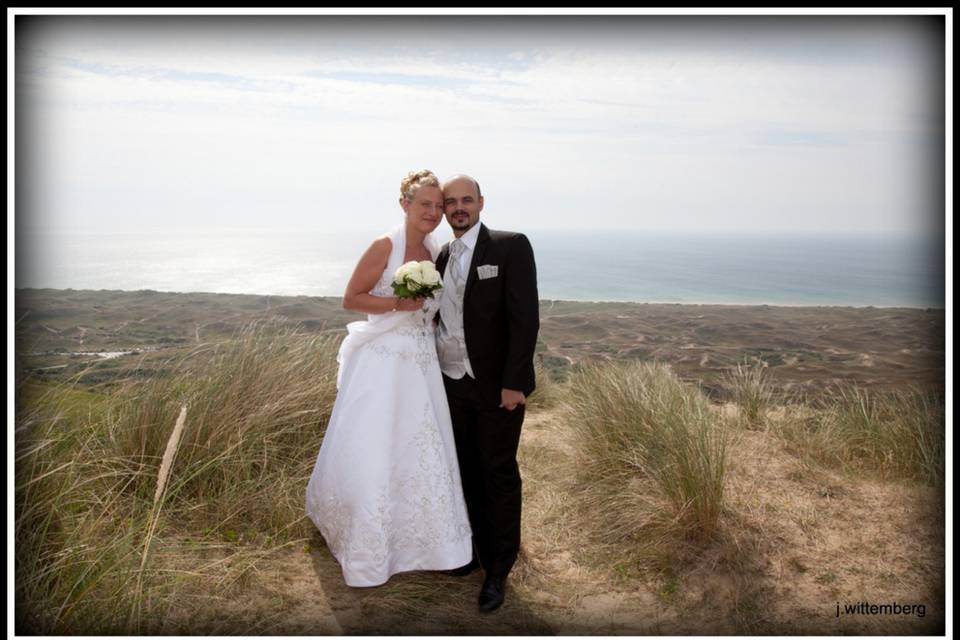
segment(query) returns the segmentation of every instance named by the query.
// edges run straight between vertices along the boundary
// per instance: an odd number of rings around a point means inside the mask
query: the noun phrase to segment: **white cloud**
[[[172,219],[194,224],[230,222],[377,226],[394,213],[396,186],[406,170],[428,166],[443,174],[466,170],[482,180],[492,216],[509,214],[503,226],[738,228],[910,228],[923,190],[910,163],[928,153],[930,121],[938,113],[915,57],[873,45],[883,56],[832,57],[817,52],[814,32],[809,55],[786,57],[770,48],[684,46],[677,35],[668,48],[646,39],[631,47],[542,39],[532,30],[521,46],[511,40],[500,49],[472,49],[474,38],[456,47],[456,37],[426,41],[418,48],[398,35],[394,43],[322,31],[313,34],[275,29],[202,37],[190,30],[70,29],[69,21],[18,44],[18,88],[36,139],[29,171],[38,191],[34,223],[51,225],[142,224]]]

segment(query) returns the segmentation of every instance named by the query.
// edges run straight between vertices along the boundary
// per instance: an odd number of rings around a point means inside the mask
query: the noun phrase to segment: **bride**
[[[339,353],[338,392],[331,416],[306,492],[306,510],[341,566],[346,585],[358,587],[382,585],[395,573],[413,570],[448,570],[466,565],[472,558],[471,530],[464,501],[448,406],[437,357],[432,319],[439,303],[433,299],[401,299],[394,296],[390,284],[396,269],[407,261],[435,260],[439,247],[431,233],[443,218],[443,198],[437,177],[430,170],[410,173],[402,180],[400,204],[405,213],[405,223],[373,242],[360,259],[344,294],[344,308],[368,313],[368,320],[350,323]]]

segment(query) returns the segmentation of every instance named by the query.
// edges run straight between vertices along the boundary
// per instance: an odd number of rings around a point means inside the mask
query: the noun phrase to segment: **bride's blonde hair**
[[[425,169],[418,171],[413,171],[407,174],[403,179],[401,183],[401,201],[406,200],[412,200],[417,190],[422,186],[435,186],[439,188],[440,184],[436,175],[431,171]]]

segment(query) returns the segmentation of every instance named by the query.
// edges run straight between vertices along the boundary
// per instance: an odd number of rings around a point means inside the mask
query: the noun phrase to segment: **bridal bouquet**
[[[399,267],[394,275],[392,287],[396,295],[401,298],[415,298],[420,297],[433,298],[434,292],[442,287],[440,275],[431,261],[426,260],[421,262],[413,261],[407,262]]]

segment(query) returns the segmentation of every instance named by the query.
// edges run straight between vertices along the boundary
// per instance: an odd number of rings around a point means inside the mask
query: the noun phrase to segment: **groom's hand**
[[[512,411],[519,405],[525,405],[525,397],[523,392],[515,390],[503,388],[501,394],[501,402],[500,407]]]

